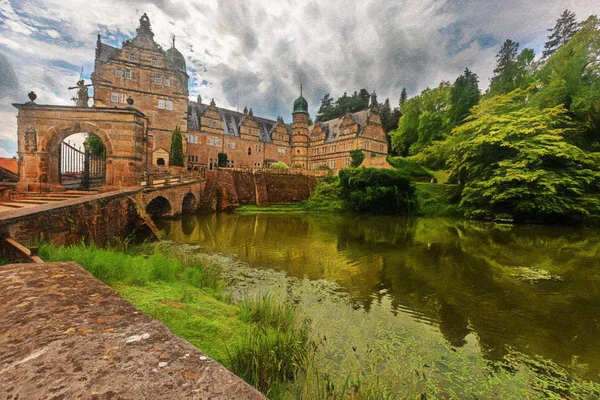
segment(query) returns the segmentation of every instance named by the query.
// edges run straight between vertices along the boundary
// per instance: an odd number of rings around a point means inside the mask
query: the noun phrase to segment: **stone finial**
[[[139,35],[154,36],[153,32],[152,32],[149,18],[145,12],[141,18],[140,17],[139,23],[140,21],[140,25],[136,30],[137,34]]]
[[[28,94],[28,98],[30,99],[30,104],[35,104],[35,99],[36,101],[37,96],[34,91],[32,91]]]
[[[246,115],[247,115],[248,111],[247,107],[244,107],[243,114]]]
[[[95,54],[96,58],[98,58],[100,54],[102,42],[101,41],[101,36],[99,33],[97,36],[97,40]]]
[[[212,98],[210,104],[211,107],[216,107],[216,102],[215,104],[214,98]]]
[[[251,117],[253,117],[253,111],[251,107],[249,111],[248,110],[248,115]]]
[[[197,103],[200,104],[202,104],[202,99],[201,95],[198,95],[197,99]]]

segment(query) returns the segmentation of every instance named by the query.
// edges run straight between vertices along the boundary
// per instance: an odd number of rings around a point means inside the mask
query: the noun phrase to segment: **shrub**
[[[400,171],[392,169],[360,168],[346,168],[339,171],[341,191],[340,195],[347,208],[354,211],[381,212],[391,212],[407,214],[416,211],[417,203],[414,186],[411,182],[411,178]]]
[[[387,160],[393,167],[405,174],[412,177],[417,178],[425,178],[428,180],[433,178],[434,176],[432,172],[418,164],[410,158],[400,157],[393,157],[389,156]]]
[[[353,167],[357,167],[361,165],[365,157],[364,153],[362,150],[356,149],[358,150],[351,150],[350,152],[351,160],[352,158],[351,165]]]
[[[282,169],[286,170],[290,168],[289,167],[286,163],[279,161],[271,164],[270,164],[269,168],[274,169]]]

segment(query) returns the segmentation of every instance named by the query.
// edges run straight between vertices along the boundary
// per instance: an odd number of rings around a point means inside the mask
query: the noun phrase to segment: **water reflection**
[[[459,347],[465,345],[467,335],[475,333],[486,356],[497,359],[504,354],[507,345],[526,354],[538,354],[569,367],[576,361],[579,372],[591,379],[600,380],[600,264],[600,230],[501,225],[466,221],[370,216],[346,216],[322,214],[260,214],[256,215],[212,214],[168,222],[168,238],[180,242],[201,244],[206,251],[233,254],[256,267],[284,270],[292,276],[335,281],[348,291],[356,302],[367,311],[384,296],[390,298],[390,314],[405,313],[424,323],[435,325],[451,345]]]

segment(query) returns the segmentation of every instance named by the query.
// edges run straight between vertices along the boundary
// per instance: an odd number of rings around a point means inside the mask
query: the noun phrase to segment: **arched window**
[[[162,158],[158,158],[157,161],[157,165],[162,166],[166,165],[165,164],[165,160]]]

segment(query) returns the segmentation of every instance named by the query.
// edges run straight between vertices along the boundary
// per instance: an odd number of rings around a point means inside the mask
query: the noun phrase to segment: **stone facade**
[[[140,25],[137,29],[137,35],[130,40],[125,41],[120,49],[104,44],[98,35],[94,71],[91,77],[94,88],[94,106],[99,107],[126,107],[127,98],[132,98],[137,109],[142,111],[148,118],[148,147],[150,151],[163,149],[169,150],[172,131],[179,125],[185,142],[187,130],[188,80],[185,59],[176,48],[174,39],[172,48],[165,51],[155,42],[148,17],[144,14],[140,20]],[[164,166],[169,166],[167,153]],[[151,157],[154,161],[160,157]]]
[[[98,37],[92,83],[94,87],[93,107],[87,107],[87,90],[83,80],[78,83],[77,107],[36,105],[33,91],[29,103],[13,105],[18,109],[19,170],[20,180],[17,191],[62,190],[59,170],[61,141],[73,133],[96,134],[106,147],[106,177],[103,190],[138,185],[146,171],[168,168],[172,132],[178,125],[182,133],[187,170],[217,168],[219,153],[227,155],[226,167],[235,168],[262,169],[276,162],[282,162],[296,169],[308,171],[327,167],[335,172],[350,165],[350,150],[363,149],[367,157],[387,154],[387,145],[375,98],[369,109],[346,115],[338,119],[309,125],[308,103],[302,95],[293,103],[292,124],[285,124],[282,117],[272,120],[255,116],[252,109],[239,112],[217,107],[215,102],[189,101],[188,80],[185,57],[173,46],[165,51],[155,42],[149,19],[145,14],[140,19],[136,36],[123,42],[122,48],[107,45]]]
[[[87,133],[99,136],[106,148],[106,174],[104,190],[109,190],[138,185],[144,168],[145,158],[144,146],[147,121],[145,115],[132,108],[121,109],[54,106],[39,105],[32,103],[14,105],[18,110],[18,130],[19,180],[17,191],[59,191],[64,189],[59,180],[60,145],[65,138],[76,133]]]

